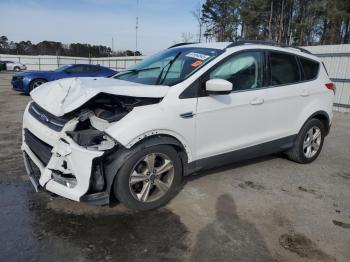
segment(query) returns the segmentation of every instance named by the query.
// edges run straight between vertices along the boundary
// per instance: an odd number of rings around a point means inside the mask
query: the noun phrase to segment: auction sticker
[[[190,65],[193,67],[196,67],[200,66],[203,62],[199,60],[198,60]]]
[[[210,57],[210,56],[203,54],[192,52],[190,53],[185,56],[190,57],[191,57],[196,59],[204,61],[205,60]]]

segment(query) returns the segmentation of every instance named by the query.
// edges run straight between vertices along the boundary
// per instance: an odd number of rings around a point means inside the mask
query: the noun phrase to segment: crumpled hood
[[[31,92],[30,95],[35,102],[50,113],[57,116],[61,116],[74,110],[81,106],[100,93],[105,93],[115,95],[138,97],[161,98],[167,94],[169,86],[151,85],[146,85],[110,78],[94,78],[71,78],[63,79],[46,83],[38,87]]]

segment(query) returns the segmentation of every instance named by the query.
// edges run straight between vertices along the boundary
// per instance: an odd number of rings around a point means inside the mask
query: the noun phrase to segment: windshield
[[[126,70],[121,72],[114,76],[114,78],[143,84],[154,85],[174,85],[182,81],[223,52],[222,50],[214,49],[190,47],[180,48],[169,49],[156,54],[138,63]]]
[[[70,65],[64,65],[60,67],[53,71],[57,72],[61,72],[70,67]]]

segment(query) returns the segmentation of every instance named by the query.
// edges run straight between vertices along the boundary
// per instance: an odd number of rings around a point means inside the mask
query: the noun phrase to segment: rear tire
[[[325,128],[323,124],[320,120],[314,118],[311,119],[303,126],[298,135],[293,148],[286,152],[287,157],[291,160],[295,162],[304,164],[313,162],[317,158],[321,151],[323,146],[325,134]]]
[[[29,86],[30,90],[31,91],[38,87],[39,86],[47,82],[45,79],[36,79],[32,81]]]
[[[169,200],[175,196],[182,180],[182,163],[176,150],[172,147],[168,145],[158,145],[136,151],[124,164],[120,169],[116,175],[113,187],[115,197],[128,208],[136,210],[148,210],[157,208],[166,204]]]
[[[16,68],[15,66],[13,70],[16,72],[19,72],[20,70],[20,68],[16,66]]]

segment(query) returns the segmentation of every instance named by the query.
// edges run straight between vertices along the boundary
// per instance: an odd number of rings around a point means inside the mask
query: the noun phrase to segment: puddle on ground
[[[1,198],[0,203],[0,209],[4,210],[0,217],[0,242],[2,246],[0,253],[2,260],[39,261],[48,261],[53,257],[57,258],[56,261],[105,261],[117,259],[121,261],[182,261],[187,253],[188,233],[186,228],[181,222],[178,216],[165,208],[146,212],[125,212],[124,208],[92,207],[68,201],[55,198],[50,203],[50,198],[47,193],[34,193],[31,184],[22,182],[16,184],[12,183],[8,185],[0,185]]]
[[[292,233],[290,234],[284,234],[280,236],[279,241],[280,245],[284,248],[292,252],[297,254],[301,257],[303,258],[314,259],[323,261],[332,262],[336,261],[336,259],[327,254],[318,248],[314,242],[305,236],[301,234]]]

